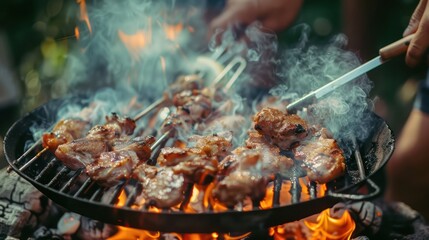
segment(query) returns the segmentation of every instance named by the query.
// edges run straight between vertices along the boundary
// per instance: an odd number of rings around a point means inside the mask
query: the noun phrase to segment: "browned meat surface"
[[[232,146],[232,134],[229,132],[221,132],[223,133],[204,136],[194,135],[189,138],[189,142],[195,142],[195,148],[200,149],[208,156],[212,156],[217,157],[219,161],[229,154]]]
[[[343,175],[345,171],[345,160],[344,153],[338,145],[335,139],[328,137],[330,136],[325,129],[321,129],[314,137],[306,141],[302,141],[300,145],[294,149],[295,157],[298,160],[302,161],[302,167],[305,169],[310,180],[320,183],[325,183]]]
[[[267,137],[270,141],[272,143],[282,149],[289,150],[293,144],[298,142],[302,140],[307,137],[308,133],[308,127],[306,122],[297,115],[293,114],[286,114],[279,110],[272,108],[264,108],[254,116],[254,128],[260,133]]]
[[[119,117],[116,113],[112,113],[111,116],[106,116],[106,123],[103,125],[97,125],[90,129],[86,137],[94,139],[102,139],[106,141],[109,141],[120,138],[119,137],[132,135],[136,127],[135,121],[130,118],[123,118]]]
[[[134,172],[134,177],[140,181],[142,185],[142,192],[139,198],[145,199],[146,204],[154,206],[160,208],[169,208],[174,206],[178,204],[183,201],[184,196],[184,192],[187,184],[183,175],[175,173],[171,168],[165,167],[155,167],[144,164],[141,164]]]
[[[147,161],[151,155],[151,151],[150,147],[155,140],[154,137],[139,137],[123,142],[117,141],[110,152],[102,152],[98,158],[94,159],[94,161],[86,165],[86,173],[94,180],[105,186],[112,186],[116,184],[121,180],[128,179],[131,175],[133,170],[140,164]]]
[[[75,139],[83,137],[89,129],[89,123],[85,121],[77,119],[65,119],[58,122],[54,127],[52,131],[48,133],[44,133],[42,137],[42,143],[43,147],[48,147],[50,151],[55,152],[58,146],[65,143],[70,142]]]
[[[191,160],[183,161],[172,167],[172,170],[176,173],[182,174],[188,179],[194,183],[201,185],[206,184],[212,181],[216,175],[218,170],[218,160],[213,157],[203,156],[196,156]]]
[[[94,161],[99,157],[101,153],[109,151],[109,146],[105,141],[98,139],[94,139],[80,138],[82,139],[77,139],[65,144],[60,145],[55,152],[56,157],[66,166],[73,170],[75,170],[86,166]]]
[[[259,201],[263,199],[265,195],[266,190],[266,186],[268,183],[268,178],[262,176],[251,171],[245,170],[247,171],[234,171],[232,172],[219,182],[216,185],[212,192],[213,197],[226,206],[232,208],[239,203],[243,202],[246,197],[250,197],[252,200]]]
[[[131,175],[133,170],[140,161],[137,155],[134,151],[126,150],[122,150],[118,151],[104,152],[100,154],[99,158],[95,161],[91,163],[86,166],[86,171],[88,175],[92,179],[96,181],[101,185],[110,187],[117,184],[122,180],[128,179]]]
[[[183,91],[175,95],[173,99],[173,103],[177,108],[177,114],[182,115],[188,118],[193,122],[201,122],[202,119],[206,119],[212,112],[212,100],[207,96],[203,94],[198,90],[186,90],[188,91]]]
[[[174,95],[180,92],[188,90],[200,89],[201,88],[203,84],[203,80],[199,75],[194,74],[190,75],[179,76],[174,83],[170,85],[169,90],[170,94]]]
[[[135,152],[141,161],[145,161],[149,159],[152,153],[151,151],[151,147],[154,142],[155,142],[155,138],[152,136],[147,136],[145,137],[137,137],[130,139],[117,139],[119,140],[113,142],[111,147],[113,151],[123,150],[127,150]]]
[[[214,177],[217,172],[218,161],[216,157],[210,157],[205,154],[201,149],[197,148],[186,148],[170,147],[162,148],[157,160],[157,161],[160,166],[172,167],[174,172],[183,174],[186,178],[195,183],[202,183],[206,181],[206,177]]]
[[[158,157],[157,161],[160,166],[168,166],[173,167],[174,172],[183,174],[188,180],[198,184],[207,183],[208,180],[213,179],[217,173],[218,167],[218,162],[225,157],[232,145],[230,140],[222,136],[215,135],[207,136],[195,136],[190,137],[190,142],[194,142],[195,146],[190,148],[168,147],[162,149]]]
[[[235,149],[231,154],[225,157],[219,166],[218,176],[218,180],[212,192],[213,197],[226,206],[232,207],[239,203],[244,201],[246,197],[256,201],[260,201],[265,196],[266,186],[270,180],[273,180],[276,174],[288,174],[294,164],[292,159],[282,155],[280,149],[276,146],[270,144],[264,136],[255,131],[249,131],[249,137],[246,141],[246,145]]]
[[[196,149],[195,150],[187,148],[171,147],[165,147],[163,148],[162,148],[160,153],[157,159],[157,163],[161,166],[174,166],[180,163],[181,162],[191,160],[195,157],[199,155],[204,154]]]
[[[265,174],[273,175],[277,173],[286,174],[290,171],[294,163],[292,159],[281,154],[281,150],[280,148],[269,143],[263,135],[255,131],[249,131],[248,135],[250,135],[246,141],[246,147],[257,150],[262,155],[261,162],[261,168]]]
[[[98,159],[102,153],[117,149],[126,148],[136,152],[139,157],[145,158],[149,154],[150,156],[150,145],[154,141],[147,139],[137,139],[129,140],[129,137],[133,132],[136,126],[134,120],[127,118],[120,118],[117,114],[113,113],[112,115],[106,117],[106,123],[103,125],[98,125],[91,128],[85,137],[73,140],[73,141],[59,145],[55,153],[57,158],[64,163],[64,165],[74,170],[84,167]]]

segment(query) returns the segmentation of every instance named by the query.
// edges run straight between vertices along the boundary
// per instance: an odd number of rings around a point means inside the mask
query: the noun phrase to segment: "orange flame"
[[[85,0],[77,0],[75,1],[79,4],[80,10],[80,20],[84,21],[86,24],[90,33],[92,33],[92,28],[89,19],[87,11],[86,4]]]
[[[305,225],[309,228],[312,233],[311,239],[325,240],[349,240],[356,226],[348,211],[344,211],[343,215],[339,218],[334,218],[330,216],[330,209],[327,209],[319,214],[315,223],[307,221],[304,221]]]
[[[118,35],[120,39],[127,49],[134,60],[138,60],[140,55],[140,51],[142,51],[147,44],[148,44],[149,40],[146,33],[142,30],[138,31],[134,34],[127,34],[120,30],[119,29],[118,34]]]
[[[78,41],[80,37],[80,33],[78,27],[75,27],[74,32],[75,30],[75,36],[77,40],[78,38]]]
[[[183,24],[181,23],[179,23],[175,25],[169,25],[165,24],[164,27],[164,31],[167,39],[173,41],[177,39],[180,33],[183,29]]]

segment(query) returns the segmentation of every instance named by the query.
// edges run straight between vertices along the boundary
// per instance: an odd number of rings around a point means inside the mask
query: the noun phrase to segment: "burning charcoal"
[[[0,240],[1,238],[1,234],[6,234],[11,237],[20,238],[24,236],[24,231],[27,229],[35,229],[40,222],[44,222],[56,217],[56,209],[48,198],[36,189],[26,180],[18,176],[15,172],[7,173],[6,167],[0,171],[0,224]],[[34,231],[31,231],[28,235],[32,235]]]
[[[80,220],[81,216],[75,213],[65,213],[61,218],[58,223],[57,226],[58,233],[62,235],[71,235],[75,233],[78,229],[80,225]]]
[[[99,221],[93,220],[82,216],[81,219],[81,223],[80,227],[75,235],[77,239],[94,240],[102,239],[106,239],[114,235],[117,231],[116,227],[112,225],[106,224]]]

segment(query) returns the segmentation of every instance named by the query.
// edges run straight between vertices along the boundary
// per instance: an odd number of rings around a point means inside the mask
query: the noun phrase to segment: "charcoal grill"
[[[135,209],[130,207],[134,200],[132,191],[138,191],[138,184],[132,180],[111,188],[105,188],[92,181],[80,170],[74,171],[67,168],[48,151],[41,153],[42,145],[38,143],[28,150],[24,152],[25,144],[33,139],[30,127],[39,126],[51,126],[57,121],[56,116],[57,110],[66,104],[77,104],[84,106],[88,104],[87,100],[80,98],[72,98],[53,100],[29,113],[13,124],[6,135],[4,142],[6,158],[11,168],[28,181],[44,194],[55,202],[69,210],[106,223],[154,231],[190,233],[231,232],[241,232],[252,231],[282,224],[288,222],[298,220],[326,209],[341,201],[353,201],[370,199],[378,195],[381,190],[370,178],[383,167],[393,153],[394,145],[394,138],[391,130],[381,118],[374,116],[374,126],[368,140],[360,145],[353,156],[347,159],[347,171],[346,175],[327,184],[328,189],[324,196],[320,197],[316,195],[317,183],[308,184],[308,190],[311,194],[310,200],[300,202],[299,197],[302,190],[298,183],[298,177],[274,182],[273,207],[266,209],[258,209],[246,211],[229,210],[221,212],[209,211],[201,213],[189,213],[181,211],[164,210],[160,212],[153,212],[146,209]],[[278,199],[280,194],[279,185],[285,181],[292,181],[291,188],[288,194],[294,199],[292,204],[286,205],[278,205]],[[124,207],[116,204],[119,195],[125,189],[131,189]],[[364,193],[356,194],[364,189]]]

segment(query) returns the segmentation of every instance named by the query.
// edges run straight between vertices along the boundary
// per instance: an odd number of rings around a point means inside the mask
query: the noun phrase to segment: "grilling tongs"
[[[381,65],[394,57],[398,56],[405,53],[411,40],[415,36],[412,34],[401,39],[384,47],[379,50],[379,56],[378,56],[354,69],[345,74],[340,77],[317,89],[313,91],[299,99],[291,103],[286,107],[288,112],[293,112],[307,105],[312,103],[317,100],[332,92],[339,87],[351,81],[373,69]]]

